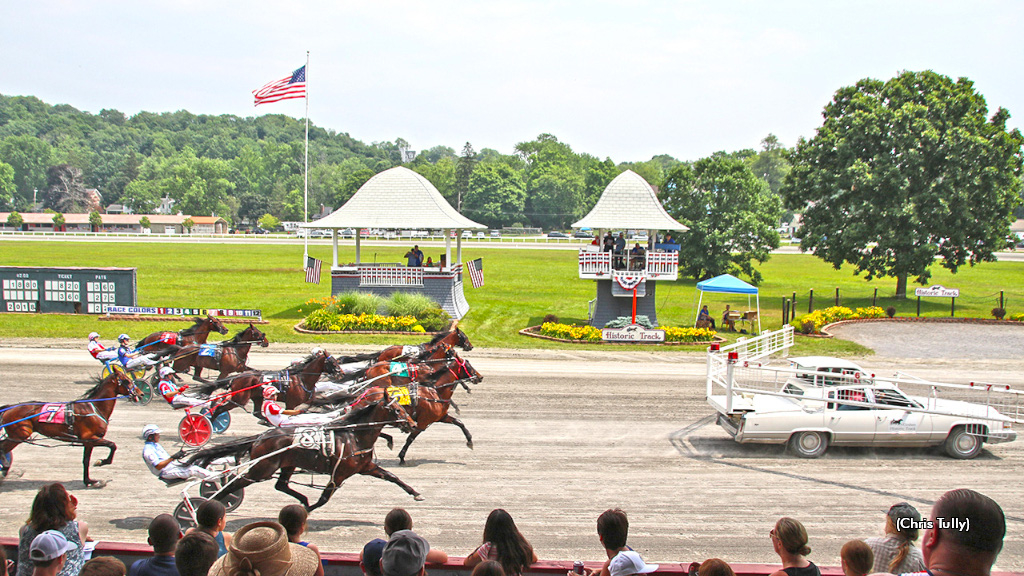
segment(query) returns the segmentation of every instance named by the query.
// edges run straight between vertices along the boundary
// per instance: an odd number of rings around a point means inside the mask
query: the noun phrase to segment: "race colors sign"
[[[262,320],[262,311],[258,309],[214,309],[192,308],[146,307],[113,306],[105,306],[103,311],[107,314],[154,315],[189,316],[201,316],[205,315],[223,317],[251,318],[257,320]]]

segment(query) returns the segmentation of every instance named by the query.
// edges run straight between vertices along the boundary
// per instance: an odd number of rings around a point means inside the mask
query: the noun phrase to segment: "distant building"
[[[182,224],[189,216],[181,215],[147,214],[115,214],[107,213],[102,215],[102,232],[169,234],[184,234],[185,230]],[[195,225],[191,232],[195,234],[227,234],[227,221],[221,217],[211,216],[191,216]],[[53,213],[34,212],[36,213],[20,213],[23,220],[22,231],[54,231]],[[88,232],[92,231],[88,213],[64,213],[65,232]],[[0,215],[0,226],[5,227],[9,213],[3,211]],[[150,220],[150,228],[144,230],[140,222],[144,216]]]

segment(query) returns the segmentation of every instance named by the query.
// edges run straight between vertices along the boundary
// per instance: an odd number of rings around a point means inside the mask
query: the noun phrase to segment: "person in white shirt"
[[[88,342],[87,349],[93,357],[102,362],[110,361],[117,358],[117,349],[107,350],[98,340],[100,336],[98,332],[91,332],[88,337],[89,341]]]
[[[282,409],[275,401],[278,394],[277,389],[271,384],[263,385],[263,402],[261,412],[265,419],[275,427],[321,426],[339,418],[346,410],[340,409],[332,412],[320,414],[308,414],[296,409]]]
[[[178,460],[185,454],[182,450],[170,456],[159,443],[161,429],[154,424],[148,424],[143,428],[142,437],[145,441],[142,453],[143,458],[151,472],[162,480],[194,479],[205,479],[213,477],[217,474],[197,465],[187,465]]]
[[[176,409],[188,406],[204,406],[208,404],[208,400],[185,395],[183,392],[187,389],[186,385],[179,386],[174,382],[173,375],[176,373],[172,367],[164,366],[159,371],[160,379],[158,383],[158,391],[172,407]]]

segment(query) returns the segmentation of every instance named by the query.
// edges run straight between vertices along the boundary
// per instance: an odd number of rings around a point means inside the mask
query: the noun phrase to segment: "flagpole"
[[[307,63],[305,69],[305,77],[306,81],[305,98],[306,113],[305,124],[305,143],[304,166],[304,223],[308,223],[308,142],[309,120],[309,51],[307,51]],[[308,258],[308,241],[309,231],[307,228],[304,237],[304,243],[303,270],[307,266]]]

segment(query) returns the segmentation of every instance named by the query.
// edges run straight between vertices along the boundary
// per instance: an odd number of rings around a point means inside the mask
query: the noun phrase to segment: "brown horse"
[[[135,402],[142,396],[132,379],[119,367],[115,367],[108,376],[88,391],[80,400],[68,403],[54,403],[32,402],[0,407],[0,476],[6,477],[11,467],[13,458],[11,452],[17,445],[28,440],[35,432],[73,445],[80,444],[84,447],[83,464],[85,486],[89,487],[99,483],[90,478],[90,460],[94,447],[101,446],[110,449],[107,458],[96,462],[97,467],[111,464],[117,447],[113,442],[105,439],[110,417],[119,397],[127,397]]]
[[[248,371],[196,388],[199,393],[212,393],[214,390],[227,387],[227,391],[220,395],[220,400],[215,399],[212,404],[213,410],[212,418],[235,407],[244,406],[252,399],[253,405],[253,413],[260,415],[263,401],[261,387],[266,383],[273,383],[283,394],[286,409],[293,409],[310,402],[315,391],[315,387],[322,374],[335,375],[340,374],[341,368],[339,361],[323,349],[317,349],[314,353],[278,372]]]
[[[350,403],[366,390],[374,387],[391,386],[393,382],[406,383],[430,376],[444,369],[443,364],[458,356],[452,347],[447,345],[441,345],[434,348],[421,360],[406,363],[390,362],[377,362],[360,371],[344,374],[339,378],[331,378],[332,382],[340,385],[336,391],[317,394],[312,403],[317,406],[331,406],[334,410],[337,406]]]
[[[473,347],[466,334],[457,326],[454,330],[436,335],[433,339],[426,343],[412,346],[397,345],[388,347],[376,353],[361,354],[343,359],[343,363],[362,361],[385,362],[403,360],[411,361],[415,358],[425,356],[441,345],[457,346],[466,351],[472,350]]]
[[[201,345],[195,344],[182,348],[173,358],[173,367],[176,372],[185,373],[194,367],[193,380],[204,381],[201,377],[201,372],[205,368],[221,371],[217,380],[222,380],[229,374],[235,372],[242,372],[250,369],[246,364],[248,354],[252,344],[258,344],[262,347],[267,347],[269,343],[264,333],[257,329],[250,323],[248,327],[236,333],[232,339],[213,344]],[[215,351],[215,356],[204,355],[203,352],[208,349]]]
[[[214,499],[221,499],[251,484],[269,479],[279,471],[276,489],[297,499],[309,512],[326,504],[345,479],[357,474],[368,475],[394,483],[418,500],[424,499],[417,491],[377,464],[374,455],[374,445],[384,425],[395,424],[409,430],[414,423],[394,398],[388,397],[384,391],[377,391],[338,420],[323,427],[323,436],[317,437],[315,428],[275,429],[259,435],[211,448],[200,450],[189,459],[190,463],[206,464],[216,458],[233,455],[238,459],[247,454],[252,465],[243,473],[229,482],[214,495]],[[290,486],[289,482],[296,469],[330,475],[330,479],[316,503],[311,506],[307,497]]]
[[[193,317],[194,325],[177,332],[162,331],[153,333],[138,342],[134,348],[145,353],[158,353],[172,350],[193,344],[205,344],[211,331],[215,331],[223,335],[229,331],[218,318],[208,315],[205,319],[198,317]]]

